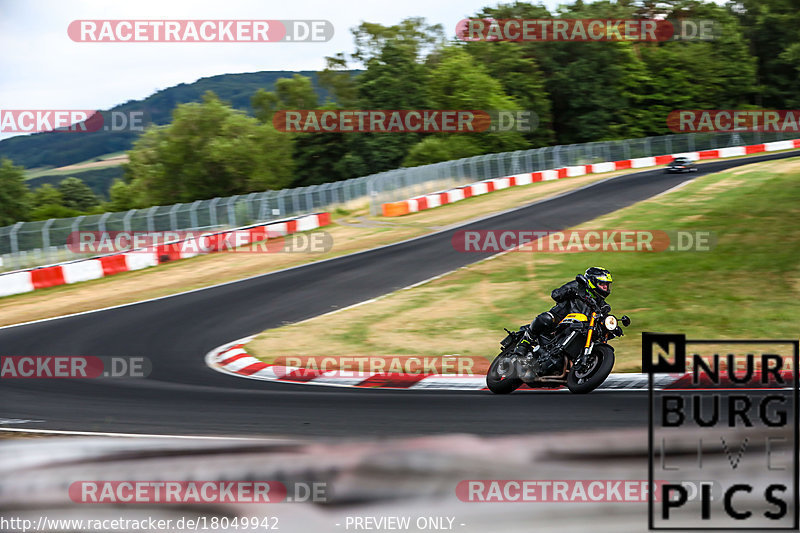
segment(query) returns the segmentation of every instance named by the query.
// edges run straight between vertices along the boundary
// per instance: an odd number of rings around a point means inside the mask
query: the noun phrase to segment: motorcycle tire
[[[509,355],[513,352],[513,349],[508,349],[501,352],[492,362],[486,376],[486,383],[490,391],[496,394],[508,394],[520,387],[524,383],[521,379],[511,376],[500,376],[498,370],[500,364],[503,360],[507,360]]]
[[[572,393],[579,394],[585,394],[594,390],[604,382],[611,372],[615,361],[614,351],[611,347],[603,345],[596,345],[594,349],[594,354],[600,359],[592,370],[589,375],[579,379],[574,372],[570,371],[567,377],[567,387]]]

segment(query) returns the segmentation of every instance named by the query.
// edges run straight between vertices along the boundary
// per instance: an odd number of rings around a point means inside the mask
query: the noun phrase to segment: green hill
[[[131,112],[136,111],[144,112],[144,116],[156,124],[170,123],[172,110],[179,104],[190,102],[199,102],[206,91],[213,91],[224,101],[228,102],[234,107],[251,113],[250,99],[258,89],[272,90],[275,82],[281,78],[291,78],[295,73],[309,77],[322,102],[328,93],[317,85],[317,71],[264,71],[255,73],[227,74],[200,79],[193,83],[185,83],[159,91],[142,100],[131,100],[105,111]],[[10,158],[15,164],[29,168],[62,166],[77,163],[110,153],[128,150],[138,136],[138,132],[124,132],[99,131],[82,133],[62,132],[48,132],[18,136],[0,141],[0,157]]]

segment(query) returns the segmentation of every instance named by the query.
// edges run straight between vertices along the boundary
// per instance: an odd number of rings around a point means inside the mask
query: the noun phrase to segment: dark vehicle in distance
[[[693,161],[686,157],[676,157],[669,163],[666,168],[666,172],[671,173],[694,172],[698,170]]]

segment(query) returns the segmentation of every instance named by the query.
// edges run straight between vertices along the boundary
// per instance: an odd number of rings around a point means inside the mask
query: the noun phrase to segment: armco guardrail
[[[381,214],[381,205],[482,180],[613,161],[630,160],[683,152],[695,152],[787,140],[798,136],[787,133],[739,132],[735,133],[694,133],[569,145],[484,155],[410,168],[402,168],[353,179],[300,188],[261,192],[130,211],[33,222],[23,222],[0,228],[0,270],[12,270],[85,257],[70,251],[65,244],[70,233],[81,231],[101,231],[151,232],[232,228],[333,209],[338,206],[369,201],[372,216]]]
[[[635,169],[664,164],[679,156],[689,157],[693,160],[700,160],[735,157],[756,153],[800,148],[800,139],[694,152],[687,152],[675,154],[573,166],[527,173],[522,173],[511,176],[489,179],[448,190],[420,196],[396,202],[382,204],[383,217],[399,216],[433,208],[502,189],[539,182],[626,169]]]
[[[218,232],[210,232],[185,240],[169,242],[146,248],[104,255],[91,258],[26,270],[0,274],[0,297],[29,292],[40,289],[106,277],[123,272],[137,270],[176,260],[214,252],[229,248],[226,236],[236,233],[235,247],[263,241],[269,238],[289,235],[298,232],[311,230],[330,224],[330,213],[318,213],[261,225],[257,225]],[[185,245],[189,240],[198,241],[190,246]]]

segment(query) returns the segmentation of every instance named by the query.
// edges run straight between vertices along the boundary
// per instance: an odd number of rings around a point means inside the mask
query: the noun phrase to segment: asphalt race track
[[[0,355],[146,356],[153,362],[153,372],[148,379],[3,379],[0,383],[0,418],[35,421],[6,427],[157,434],[246,436],[250,435],[359,436],[449,433],[503,434],[609,427],[645,427],[647,420],[647,395],[640,392],[599,392],[583,397],[561,392],[496,396],[482,392],[364,390],[270,383],[225,375],[205,367],[203,356],[217,346],[242,337],[369,299],[482,259],[486,254],[456,252],[451,245],[452,229],[402,243],[172,297],[96,312],[0,329]],[[458,229],[563,229],[646,199],[688,179],[750,163],[798,156],[792,152],[702,164],[696,174],[667,174],[661,169],[627,174],[572,193],[465,225]],[[448,328],[447,322],[430,326]]]

